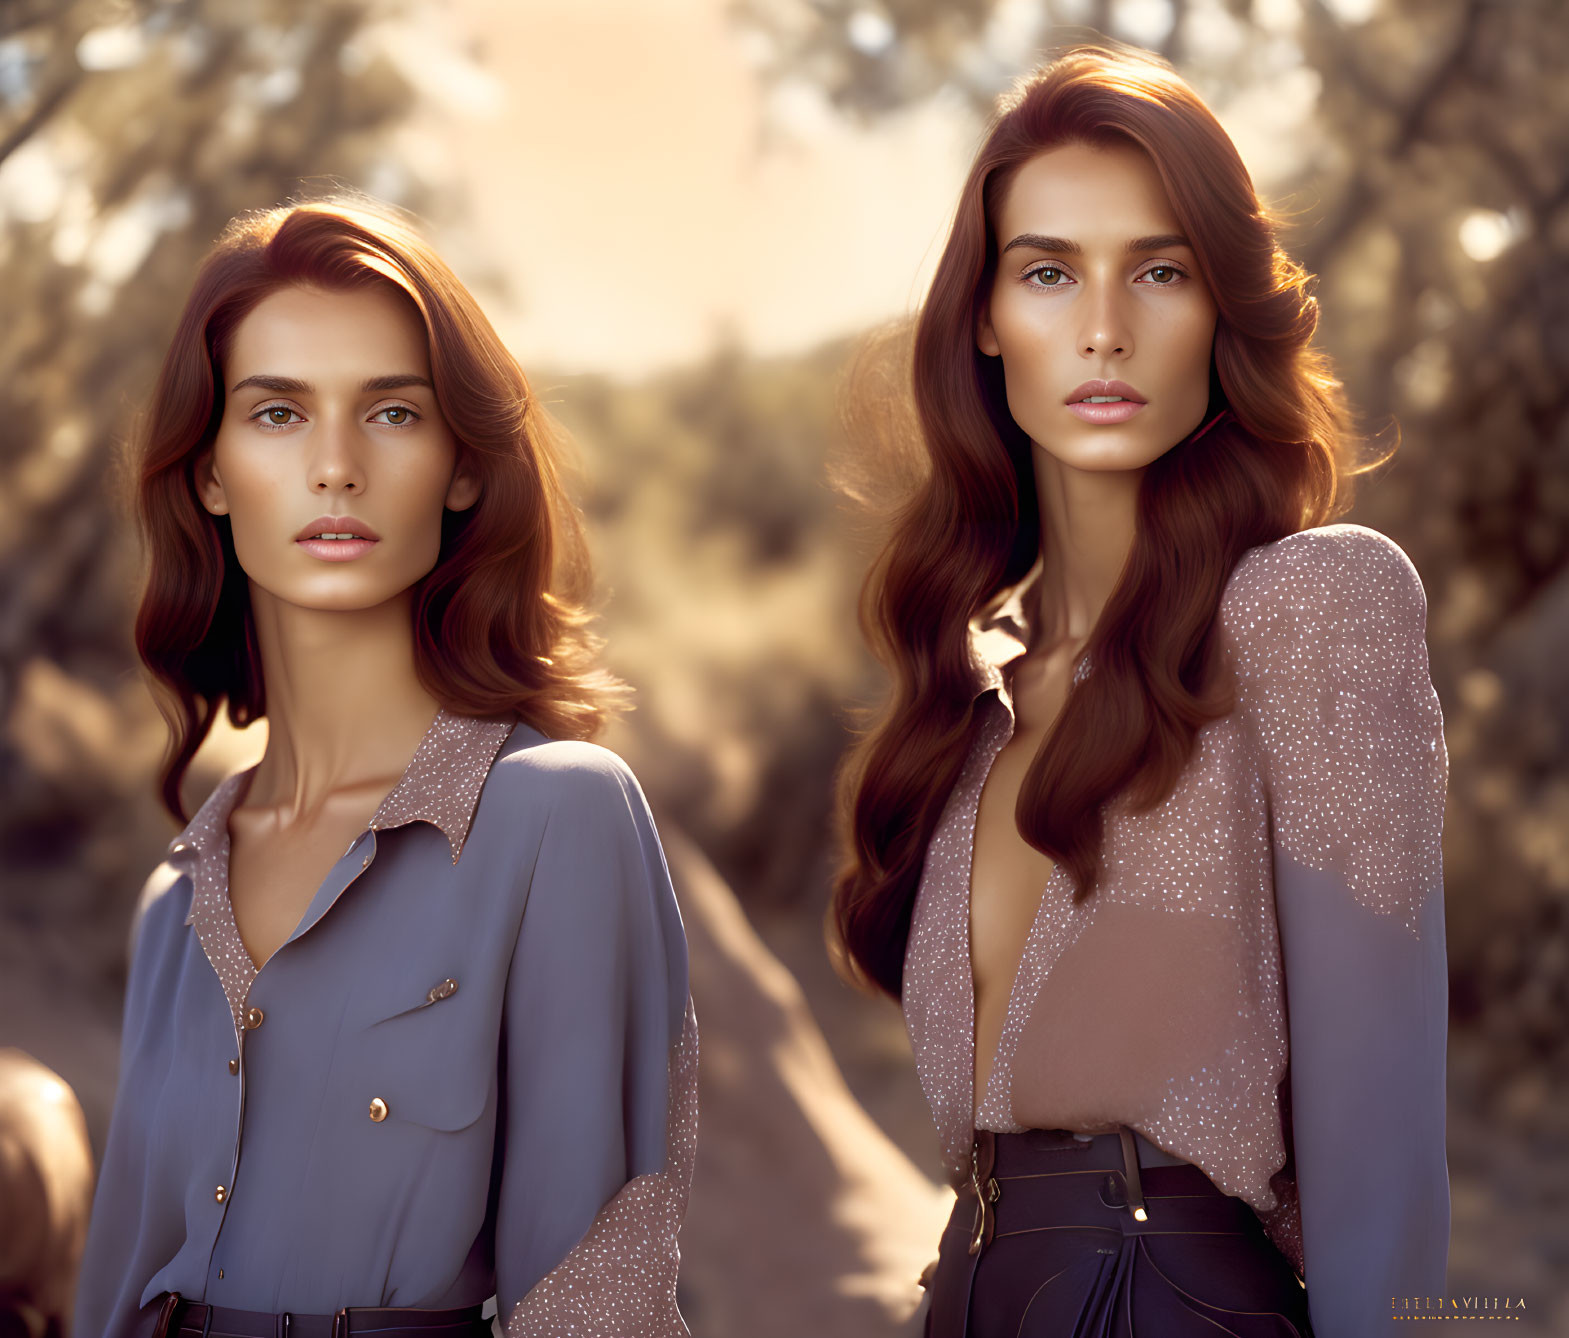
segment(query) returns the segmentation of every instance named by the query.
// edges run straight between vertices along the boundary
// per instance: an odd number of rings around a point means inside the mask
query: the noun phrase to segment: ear
[[[454,511],[467,510],[475,504],[480,496],[481,486],[478,476],[467,471],[461,470],[454,472],[444,503],[446,509]]]
[[[194,481],[199,500],[207,511],[214,515],[225,515],[229,510],[225,490],[217,470],[214,452],[210,446],[198,456],[194,468]]]
[[[977,319],[975,342],[978,350],[983,354],[990,357],[1000,356],[1000,346],[990,316],[990,300],[984,303]]]

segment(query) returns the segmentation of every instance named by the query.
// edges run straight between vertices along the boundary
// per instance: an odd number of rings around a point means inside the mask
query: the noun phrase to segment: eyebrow
[[[1076,242],[1063,238],[1031,233],[1015,236],[1003,249],[1003,253],[1019,247],[1024,247],[1073,256],[1081,256],[1084,249]],[[1192,248],[1187,238],[1179,234],[1157,234],[1129,240],[1125,249],[1128,254],[1182,247]]]
[[[244,378],[229,390],[231,396],[246,388],[255,388],[279,394],[311,394],[315,388],[309,382],[296,378],[260,374]],[[363,392],[386,391],[418,386],[433,388],[427,378],[415,374],[401,373],[368,378],[360,387]]]

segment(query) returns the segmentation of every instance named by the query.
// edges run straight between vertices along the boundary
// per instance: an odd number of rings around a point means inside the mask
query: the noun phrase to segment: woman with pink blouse
[[[900,1001],[958,1201],[927,1282],[929,1338],[1216,1338],[1359,1338],[1444,1286],[1450,1214],[1443,1130],[1447,988],[1440,837],[1448,769],[1439,704],[1429,677],[1423,585],[1404,551],[1381,533],[1341,522],[1353,475],[1341,387],[1310,342],[1318,316],[1309,276],[1283,253],[1233,144],[1194,92],[1157,58],[1116,44],[1066,50],[1005,98],[977,157],[915,331],[912,372],[925,466],[867,580],[862,623],[894,682],[885,712],[852,753],[841,783],[848,856],[836,886],[833,924],[848,972]]]

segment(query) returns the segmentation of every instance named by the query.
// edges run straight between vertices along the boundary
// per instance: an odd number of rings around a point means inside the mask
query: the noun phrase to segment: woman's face
[[[211,513],[229,515],[237,557],[252,585],[291,605],[340,611],[370,608],[403,593],[434,567],[439,555],[443,508],[463,510],[478,500],[478,480],[455,471],[456,446],[433,393],[425,327],[410,301],[388,284],[344,291],[289,286],[266,297],[238,325],[223,369],[225,406],[214,446],[197,462],[196,479],[201,500]],[[365,538],[314,538],[358,530]]]
[[[1073,144],[1041,152],[1017,171],[995,223],[999,265],[977,332],[977,346],[985,355],[1002,357],[1010,413],[1032,442],[1065,465],[1086,470],[1125,470],[1145,467],[1201,424],[1207,407],[1216,306],[1149,157],[1134,145],[1099,148]],[[1086,403],[1089,397],[1120,397],[1120,403]]]

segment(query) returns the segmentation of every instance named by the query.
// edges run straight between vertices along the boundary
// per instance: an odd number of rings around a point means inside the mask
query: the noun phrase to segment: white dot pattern
[[[1107,805],[1100,880],[1093,896],[1076,907],[1066,869],[1053,870],[1025,945],[987,1090],[974,1108],[973,978],[969,942],[969,891],[974,827],[985,779],[1015,725],[1004,665],[1024,648],[1001,615],[972,630],[972,645],[982,677],[970,750],[931,840],[919,885],[905,962],[903,1008],[920,1078],[940,1135],[946,1171],[956,1184],[967,1174],[973,1126],[1003,1132],[1060,1127],[1095,1133],[1125,1122],[1163,1149],[1200,1167],[1222,1189],[1251,1203],[1276,1246],[1303,1272],[1300,1209],[1294,1177],[1286,1168],[1291,1109],[1282,1098],[1288,1051],[1270,835],[1301,864],[1338,875],[1369,914],[1393,916],[1415,937],[1423,895],[1441,878],[1440,836],[1448,767],[1439,704],[1429,677],[1423,592],[1415,568],[1394,542],[1359,525],[1334,525],[1292,535],[1244,554],[1226,587],[1219,618],[1238,693],[1238,709],[1200,730],[1194,755],[1171,796],[1143,815],[1119,799]],[[1162,968],[1179,979],[1149,1012],[1118,1008],[1120,977],[1127,993]],[[1072,1001],[1053,979],[1107,982],[1090,1012],[1072,1011],[1074,1031],[1053,1024]],[[1122,1072],[1104,1057],[1129,1054],[1129,1032],[1172,1040],[1154,1060]],[[1207,951],[1173,967],[1161,936],[1188,925]]]
[[[601,1208],[584,1237],[514,1306],[505,1326],[509,1338],[684,1338],[690,1332],[677,1306],[676,1287],[680,1258],[678,1235],[687,1204],[696,1152],[698,1036],[694,1009],[689,996],[681,1035],[669,1058],[665,1169],[633,1177]]]
[[[250,781],[254,767],[225,779],[217,786],[178,838],[169,846],[169,862],[190,868],[194,893],[186,922],[193,925],[199,942],[220,981],[229,1004],[238,1041],[249,991],[257,972],[235,924],[227,886],[230,846],[227,818]]]
[[[494,760],[517,722],[512,719],[469,717],[442,708],[423,737],[405,771],[370,819],[368,830],[383,831],[421,819],[435,825],[447,836],[455,865],[469,831],[482,787]],[[255,765],[222,781],[168,847],[169,862],[192,872],[193,895],[188,919],[219,979],[233,1015],[237,1042],[257,969],[237,930],[228,890],[230,852],[229,815],[248,789]]]

